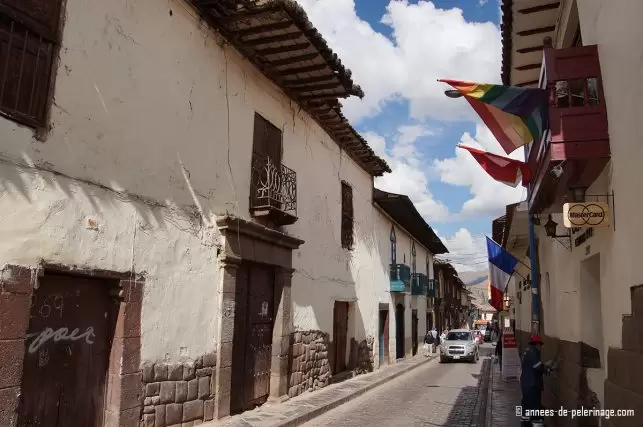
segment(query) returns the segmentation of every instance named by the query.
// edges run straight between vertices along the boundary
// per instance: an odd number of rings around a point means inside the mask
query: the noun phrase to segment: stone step
[[[643,352],[643,317],[637,317],[629,315],[624,315],[622,321],[622,349],[637,352]]]
[[[632,315],[638,317],[643,322],[643,285],[637,285],[630,288],[631,292]]]

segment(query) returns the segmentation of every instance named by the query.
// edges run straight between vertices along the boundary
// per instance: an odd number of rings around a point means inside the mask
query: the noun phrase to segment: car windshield
[[[446,340],[451,341],[459,341],[470,340],[470,333],[468,332],[451,332],[447,334]]]

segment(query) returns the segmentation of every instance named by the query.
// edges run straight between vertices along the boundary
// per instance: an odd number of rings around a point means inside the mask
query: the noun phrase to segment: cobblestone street
[[[436,360],[397,378],[305,424],[309,427],[320,426],[432,426],[467,427],[479,425],[480,402],[486,398],[479,390],[479,378],[484,366],[491,362],[482,358],[477,364],[462,363],[451,363],[439,364]]]

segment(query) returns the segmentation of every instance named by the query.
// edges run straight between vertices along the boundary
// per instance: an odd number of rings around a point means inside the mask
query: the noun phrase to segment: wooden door
[[[335,374],[342,372],[346,369],[346,355],[348,326],[348,310],[349,306],[348,302],[335,301],[334,310],[333,334],[335,346],[335,355],[334,360],[335,364],[334,369]]]
[[[256,193],[252,193],[253,201],[253,206],[271,206],[281,209],[281,202],[279,199],[279,195],[281,188],[281,182],[279,177],[279,173],[282,161],[282,131],[258,114],[255,114],[254,125],[253,148],[253,164],[254,174],[252,174],[251,191],[256,188]]]
[[[401,304],[397,304],[396,309],[396,320],[396,359],[404,358],[404,342],[405,338],[404,329],[404,306]]]
[[[418,320],[417,310],[412,310],[412,354],[416,356],[418,349]]]
[[[269,396],[272,352],[272,337],[274,322],[274,268],[253,264],[242,264],[237,273],[235,327],[233,337],[233,360],[231,384],[231,413],[237,413],[251,409],[264,403]]]
[[[118,307],[109,296],[109,283],[101,280],[49,274],[40,279],[40,287],[35,290],[30,310],[30,321],[27,335],[25,356],[23,364],[22,399],[18,415],[18,425],[38,427],[66,427],[73,426],[96,427],[103,426],[105,391],[109,357]]]
[[[385,365],[389,363],[389,321],[388,310],[380,310],[380,314],[379,349],[380,365]]]

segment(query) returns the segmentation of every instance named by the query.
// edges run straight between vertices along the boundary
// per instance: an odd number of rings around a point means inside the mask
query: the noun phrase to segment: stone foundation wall
[[[366,373],[373,372],[374,368],[374,354],[373,350],[374,338],[370,336],[358,343],[357,348],[357,362],[353,372],[357,375]]]
[[[301,394],[306,391],[313,391],[326,386],[330,383],[331,373],[329,358],[330,343],[329,334],[320,331],[312,330],[310,331],[298,331],[291,334],[291,348],[289,353],[288,386],[288,396],[293,397]]]
[[[558,369],[556,373],[544,377],[545,385],[542,398],[542,403],[546,408],[555,409],[562,407],[567,409],[588,408],[600,408],[600,404],[595,393],[589,389],[587,378],[587,368],[597,368],[601,365],[599,351],[581,342],[573,342],[561,340],[555,337],[543,336],[544,344],[542,351],[542,357],[543,361],[551,360],[557,364]],[[599,427],[598,418],[586,417],[571,419],[571,417],[556,417],[551,420],[557,427]]]
[[[635,417],[615,417],[603,421],[603,426],[610,427],[618,427],[637,426],[641,425],[641,415],[643,411],[643,367],[643,285],[631,288],[632,310],[632,315],[623,317],[622,326],[622,349],[610,348],[608,352],[607,377],[604,390],[605,408],[614,410],[625,409],[634,410]]]
[[[196,359],[194,362],[181,364],[143,363],[142,375],[144,394],[144,402],[141,427],[189,426],[197,425],[213,419],[214,406],[213,389],[214,369],[216,365],[216,353],[210,353]]]

